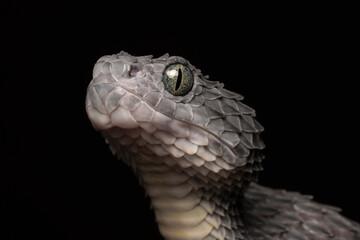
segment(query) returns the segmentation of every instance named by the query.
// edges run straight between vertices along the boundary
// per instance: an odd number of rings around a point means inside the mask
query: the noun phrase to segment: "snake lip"
[[[212,146],[213,154],[224,154],[230,163],[236,163],[237,167],[245,166],[248,155],[244,156],[237,156],[231,144],[210,132],[205,128],[193,124],[186,121],[165,115],[157,111],[156,107],[149,105],[146,101],[146,95],[142,96],[139,95],[131,89],[125,88],[118,82],[114,83],[90,83],[89,90],[91,99],[87,100],[87,111],[90,119],[95,129],[109,131],[115,127],[123,130],[140,128],[150,134],[157,132],[171,133],[177,138],[188,138],[191,132],[191,144],[186,146],[177,142],[177,148],[182,147],[182,150],[187,152],[191,155],[198,150],[193,147],[202,141]],[[192,135],[197,132],[202,132],[202,136],[206,136],[206,138],[199,136],[197,138]],[[221,152],[213,149],[220,148],[222,148]],[[172,154],[178,155],[175,150]],[[163,139],[161,141],[169,141]],[[154,138],[159,138],[159,135]]]
[[[182,120],[172,118],[156,111],[156,109],[145,102],[143,98],[130,90],[124,88],[118,84],[114,84],[117,88],[108,92],[108,95],[104,95],[100,106],[96,107],[96,103],[90,103],[87,107],[87,111],[90,119],[94,127],[98,130],[110,130],[115,127],[123,130],[139,128],[150,134],[157,132],[155,139],[161,138],[161,134],[167,134],[171,133],[176,138],[189,138],[191,141],[187,143],[180,143],[180,139],[174,145],[191,155],[198,150],[196,145],[202,146],[210,144],[218,147],[223,145],[224,151],[231,162],[238,162],[237,167],[246,164],[246,158],[240,158],[234,155],[232,148],[228,143],[200,126],[195,125]],[[167,142],[171,137],[169,136],[160,140]],[[111,104],[107,102],[115,97],[116,101]],[[170,150],[174,156],[178,155],[176,151]],[[93,84],[92,87],[95,88],[98,84]],[[220,154],[216,152],[208,154]],[[103,114],[101,111],[104,107]],[[99,84],[103,87],[104,84]]]

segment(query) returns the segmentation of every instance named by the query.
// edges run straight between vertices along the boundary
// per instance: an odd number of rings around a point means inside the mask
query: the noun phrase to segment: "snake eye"
[[[166,90],[170,93],[175,96],[183,96],[187,94],[191,89],[193,85],[193,76],[190,70],[187,66],[180,64],[175,64],[168,66],[165,70],[163,76],[163,81],[165,89]]]

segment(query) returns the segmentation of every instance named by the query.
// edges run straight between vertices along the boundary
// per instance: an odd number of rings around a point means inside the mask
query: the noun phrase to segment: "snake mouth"
[[[211,168],[214,172],[218,172],[222,169],[232,170],[236,167],[244,166],[247,159],[236,156],[228,144],[201,127],[195,125],[184,121],[169,117],[157,111],[140,97],[134,93],[116,84],[107,87],[108,91],[106,95],[103,91],[98,90],[104,88],[105,84],[90,84],[88,92],[89,100],[86,107],[89,117],[95,129],[105,132],[109,137],[118,139],[120,144],[124,146],[128,146],[137,141],[145,146],[147,155],[150,152],[158,156],[170,156],[174,158],[185,158],[198,166],[205,163],[210,166],[210,162],[216,161],[220,164],[216,164]],[[140,146],[133,148],[134,153],[139,150]],[[99,103],[93,100],[100,99]]]

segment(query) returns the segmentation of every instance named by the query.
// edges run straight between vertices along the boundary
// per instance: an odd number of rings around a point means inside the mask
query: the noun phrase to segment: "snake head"
[[[260,170],[255,163],[260,163],[262,157],[254,152],[264,147],[259,135],[263,128],[255,119],[255,111],[241,102],[243,97],[236,93],[226,90],[223,84],[216,81],[211,81],[185,59],[180,57],[165,55],[155,59],[151,56],[134,57],[122,51],[118,54],[101,57],[95,65],[93,72],[93,79],[89,85],[86,100],[86,108],[89,118],[95,129],[100,130],[108,141],[113,152],[123,159],[130,158],[123,154],[147,156],[166,157],[167,165],[179,164],[185,167],[193,166],[204,172],[209,171],[217,173],[223,170],[229,171],[246,165],[249,172]],[[173,164],[167,159],[173,159]]]

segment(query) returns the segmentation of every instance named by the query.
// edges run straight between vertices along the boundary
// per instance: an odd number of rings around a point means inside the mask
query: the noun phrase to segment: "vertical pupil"
[[[180,67],[178,70],[178,74],[176,84],[175,90],[176,92],[179,88],[181,84],[182,78],[182,71]]]

